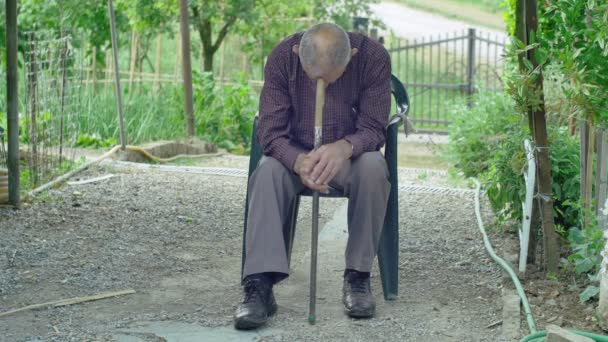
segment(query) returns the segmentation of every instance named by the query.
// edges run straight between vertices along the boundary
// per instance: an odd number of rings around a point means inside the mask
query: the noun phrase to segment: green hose
[[[568,330],[568,331],[577,335],[584,336],[592,339],[597,342],[608,342],[608,336],[600,335],[595,334],[576,330]],[[529,335],[523,338],[520,342],[538,342],[545,341],[545,337],[547,336],[547,331],[541,331]]]
[[[544,341],[547,334],[547,331],[537,331],[527,297],[521,284],[517,276],[508,263],[501,258],[497,256],[491,244],[487,235],[481,218],[479,197],[480,191],[480,184],[477,180],[472,178],[476,185],[475,200],[475,211],[480,231],[482,232],[485,247],[490,255],[501,267],[507,271],[515,285],[518,294],[521,299],[523,308],[525,313],[529,329],[531,334],[520,340],[520,342],[537,342]],[[572,333],[590,338],[597,342],[608,342],[608,336],[601,335],[575,330],[567,330]]]
[[[485,231],[482,219],[481,219],[479,195],[481,184],[475,179],[472,180],[476,183],[475,202],[475,211],[479,227],[482,234],[485,247],[492,258],[494,260],[509,274],[516,288],[517,293],[521,299],[523,308],[525,313],[528,326],[531,333],[535,333],[537,331],[528,300],[526,296],[523,288],[517,276],[508,263],[497,255],[494,250]]]

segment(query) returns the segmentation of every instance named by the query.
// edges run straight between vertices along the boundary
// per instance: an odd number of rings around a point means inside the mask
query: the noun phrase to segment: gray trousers
[[[289,219],[291,204],[304,188],[299,176],[290,171],[277,160],[271,157],[263,156],[249,182],[249,204],[246,239],[246,256],[243,277],[253,274],[265,272],[275,273],[275,281],[279,281],[287,276],[289,271],[287,251],[284,244],[283,227]],[[330,182],[330,186],[342,191],[349,200],[348,207],[348,229],[349,235],[345,255],[345,268],[370,273],[378,247],[384,221],[390,189],[387,166],[384,158],[380,152],[367,152],[352,160],[348,160],[334,179]]]

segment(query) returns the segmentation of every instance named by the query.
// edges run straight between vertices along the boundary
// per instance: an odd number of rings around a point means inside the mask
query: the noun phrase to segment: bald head
[[[334,81],[341,76],[350,60],[351,56],[357,51],[351,49],[350,41],[347,33],[340,27],[332,23],[321,23],[311,27],[303,34],[299,46],[294,47],[294,52],[298,53],[302,65],[309,77],[314,79],[323,78],[329,83]]]

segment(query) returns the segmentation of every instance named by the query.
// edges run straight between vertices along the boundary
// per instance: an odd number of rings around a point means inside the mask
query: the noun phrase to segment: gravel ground
[[[0,225],[3,237],[0,241],[0,312],[32,304],[129,288],[136,289],[136,294],[79,305],[25,312],[0,318],[0,341],[95,341],[114,340],[116,329],[128,327],[140,321],[170,321],[192,323],[205,327],[231,327],[231,314],[240,296],[239,284],[242,220],[246,178],[112,168],[106,166],[80,174],[80,179],[111,173],[117,176],[101,182],[75,186],[66,185],[48,192],[20,210],[0,208]],[[501,304],[499,298],[500,272],[485,254],[475,223],[472,196],[464,194],[437,194],[400,192],[401,220],[401,297],[393,303],[381,300],[379,278],[375,271],[372,279],[379,304],[378,317],[368,321],[349,320],[342,315],[327,317],[315,325],[314,336],[301,313],[283,307],[269,325],[264,341],[333,340],[500,341],[500,326],[485,327],[501,318]],[[321,209],[321,224],[327,222],[342,204],[342,200],[324,200]],[[419,174],[404,171],[400,176],[402,182],[423,183],[440,176],[431,174],[421,179]],[[303,201],[299,222],[310,222],[310,202]],[[303,254],[308,247],[306,239],[301,237],[293,255]],[[339,304],[341,288],[335,288],[328,300]],[[491,222],[492,217],[486,204],[484,211],[487,220]],[[288,298],[278,298],[280,304]]]

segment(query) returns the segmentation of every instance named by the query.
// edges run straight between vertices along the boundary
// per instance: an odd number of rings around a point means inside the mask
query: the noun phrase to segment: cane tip
[[[316,316],[314,314],[310,314],[308,318],[309,324],[314,325],[316,321]]]

